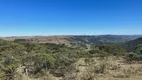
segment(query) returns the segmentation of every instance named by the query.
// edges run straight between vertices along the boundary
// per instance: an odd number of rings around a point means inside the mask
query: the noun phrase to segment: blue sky
[[[142,34],[142,0],[0,0],[0,36],[22,36],[43,35],[91,35],[110,34]]]

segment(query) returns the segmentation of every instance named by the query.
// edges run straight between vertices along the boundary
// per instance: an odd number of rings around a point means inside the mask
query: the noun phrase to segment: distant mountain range
[[[0,39],[2,39],[10,41],[16,41],[14,40],[19,41],[17,40],[21,41],[20,40],[24,41],[25,39],[26,43],[28,41],[35,43],[57,43],[55,44],[65,43],[69,41],[73,41],[71,42],[76,43],[93,44],[106,44],[119,43],[128,41],[136,39],[142,37],[142,35],[67,35],[67,36],[65,35],[63,36],[21,36],[5,37],[1,37]]]
[[[142,44],[142,35],[96,35],[98,36],[94,35],[71,35],[67,36],[22,36],[6,37],[1,37],[0,39],[4,40],[11,41],[18,43],[51,43],[60,44],[64,44],[75,47],[82,47],[87,48],[88,45],[99,45],[106,44],[115,45],[119,45],[124,48],[128,51],[133,51],[138,44]]]

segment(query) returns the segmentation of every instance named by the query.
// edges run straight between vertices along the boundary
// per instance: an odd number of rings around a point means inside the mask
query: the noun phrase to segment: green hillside
[[[127,51],[133,51],[136,47],[137,45],[142,44],[142,38],[137,38],[139,39],[132,40],[127,42],[122,45]]]

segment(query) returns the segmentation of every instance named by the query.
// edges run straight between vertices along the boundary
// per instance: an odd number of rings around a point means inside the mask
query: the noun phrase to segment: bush
[[[142,46],[140,45],[138,45],[135,50],[135,53],[132,52],[126,55],[125,59],[128,61],[138,61],[142,60]]]
[[[22,59],[22,63],[26,68],[27,70],[28,68],[29,74],[33,75],[40,74],[41,73],[42,75],[44,70],[45,71],[49,70],[53,67],[54,67],[55,62],[56,60],[52,55],[46,54],[31,54],[33,55],[26,56],[26,57]]]
[[[103,58],[103,59],[108,57],[109,56],[111,55],[107,52],[102,50],[101,50],[97,48],[90,50],[89,52],[92,57],[99,57]]]
[[[97,45],[99,46],[95,46],[97,47],[101,50],[102,50],[109,53],[110,55],[119,56],[123,55],[125,52],[126,51],[122,48],[116,45]]]
[[[7,80],[15,80],[16,74],[17,74],[16,71],[18,66],[18,62],[13,58],[9,56],[7,56],[1,64],[0,67],[0,71],[2,71],[3,72],[2,79]]]
[[[54,53],[54,57],[56,58],[55,65],[53,70],[51,70],[51,73],[55,76],[60,77],[65,75],[65,73],[69,72],[72,70],[67,68],[70,68],[71,65],[76,62],[78,56],[76,51],[68,49],[64,49],[66,48],[62,49],[60,49],[60,50],[56,52],[58,53]]]
[[[142,60],[142,55],[141,55],[134,53],[130,52],[132,53],[130,53],[124,58],[128,61],[138,61]]]
[[[26,48],[26,51],[29,53],[33,53],[31,52],[38,53],[48,53],[48,50],[46,45],[40,44],[31,43],[27,43],[25,44],[24,44]]]
[[[136,46],[135,53],[142,55],[142,44],[140,44]]]

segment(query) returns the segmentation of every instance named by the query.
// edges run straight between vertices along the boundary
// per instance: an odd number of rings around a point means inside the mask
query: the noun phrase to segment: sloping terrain
[[[73,36],[72,40],[75,41],[86,44],[116,44],[125,42],[139,38],[139,36],[129,36],[123,35],[125,36],[121,35],[99,35],[97,36]]]
[[[123,59],[118,59],[114,57],[110,57],[106,60],[102,60],[95,57],[94,58],[90,59],[92,58],[88,59],[91,60],[86,63],[86,59],[84,58],[78,59],[80,60],[76,62],[76,66],[78,70],[78,72],[76,74],[76,79],[74,80],[141,80],[142,76],[141,77],[142,73],[142,64],[138,63],[136,63],[128,64],[123,61]]]
[[[136,47],[137,45],[142,44],[142,37],[134,40],[132,40],[127,42],[121,45],[128,51],[133,51]]]
[[[130,40],[134,39],[134,38],[110,36],[104,36],[99,39],[96,39],[96,36],[91,37],[89,36],[77,36],[76,40],[76,36],[62,37],[54,37],[56,36],[52,37],[21,37],[12,40],[11,37],[8,41],[0,39],[0,80],[11,80],[9,79],[18,80],[141,80],[142,72],[142,45],[140,45],[131,53],[127,52],[116,43],[112,43],[114,39],[114,41],[118,39],[118,41],[124,39]],[[55,38],[57,38],[61,40],[63,39],[67,41],[71,44],[75,45],[73,46],[68,46],[60,43],[52,44],[56,42],[51,43],[45,42],[47,39],[51,38],[56,40]],[[91,45],[91,43],[87,43],[84,42],[84,40],[89,40],[93,38],[92,42],[96,42],[100,40],[103,40],[104,44],[95,45]],[[91,48],[82,48],[83,46],[79,46],[80,45],[78,44],[86,45]],[[139,40],[141,43],[141,38],[137,39],[132,41],[134,41],[138,42],[139,45]],[[35,39],[41,40],[39,42],[35,42],[34,38]],[[107,44],[107,42],[111,42],[111,44]],[[120,41],[121,44],[124,41]],[[97,43],[92,43],[93,44],[99,44]],[[42,43],[42,40],[46,40],[44,41]],[[80,47],[74,47],[74,46],[78,46]],[[73,43],[77,43],[77,44],[73,44]],[[70,40],[75,39],[72,41]]]
[[[131,35],[133,36],[127,35],[129,36],[125,35],[101,35],[95,36],[91,35],[93,36],[79,35],[78,36],[72,35],[67,36],[69,35],[65,36],[19,36],[15,37],[17,36],[13,37],[1,37],[0,39],[2,39],[10,41],[20,42],[24,43],[22,42],[39,43],[48,43],[63,44],[71,44],[69,43],[76,45],[84,45],[89,44],[87,45],[94,44],[117,44],[126,42],[132,40],[136,39],[142,36],[140,35]]]
[[[33,43],[50,43],[61,44],[65,43],[68,44],[68,41],[66,39],[70,38],[70,36],[23,36],[19,37],[4,37],[0,39],[2,39],[10,41],[16,41],[14,42],[25,43],[23,42],[30,43],[28,42]]]

